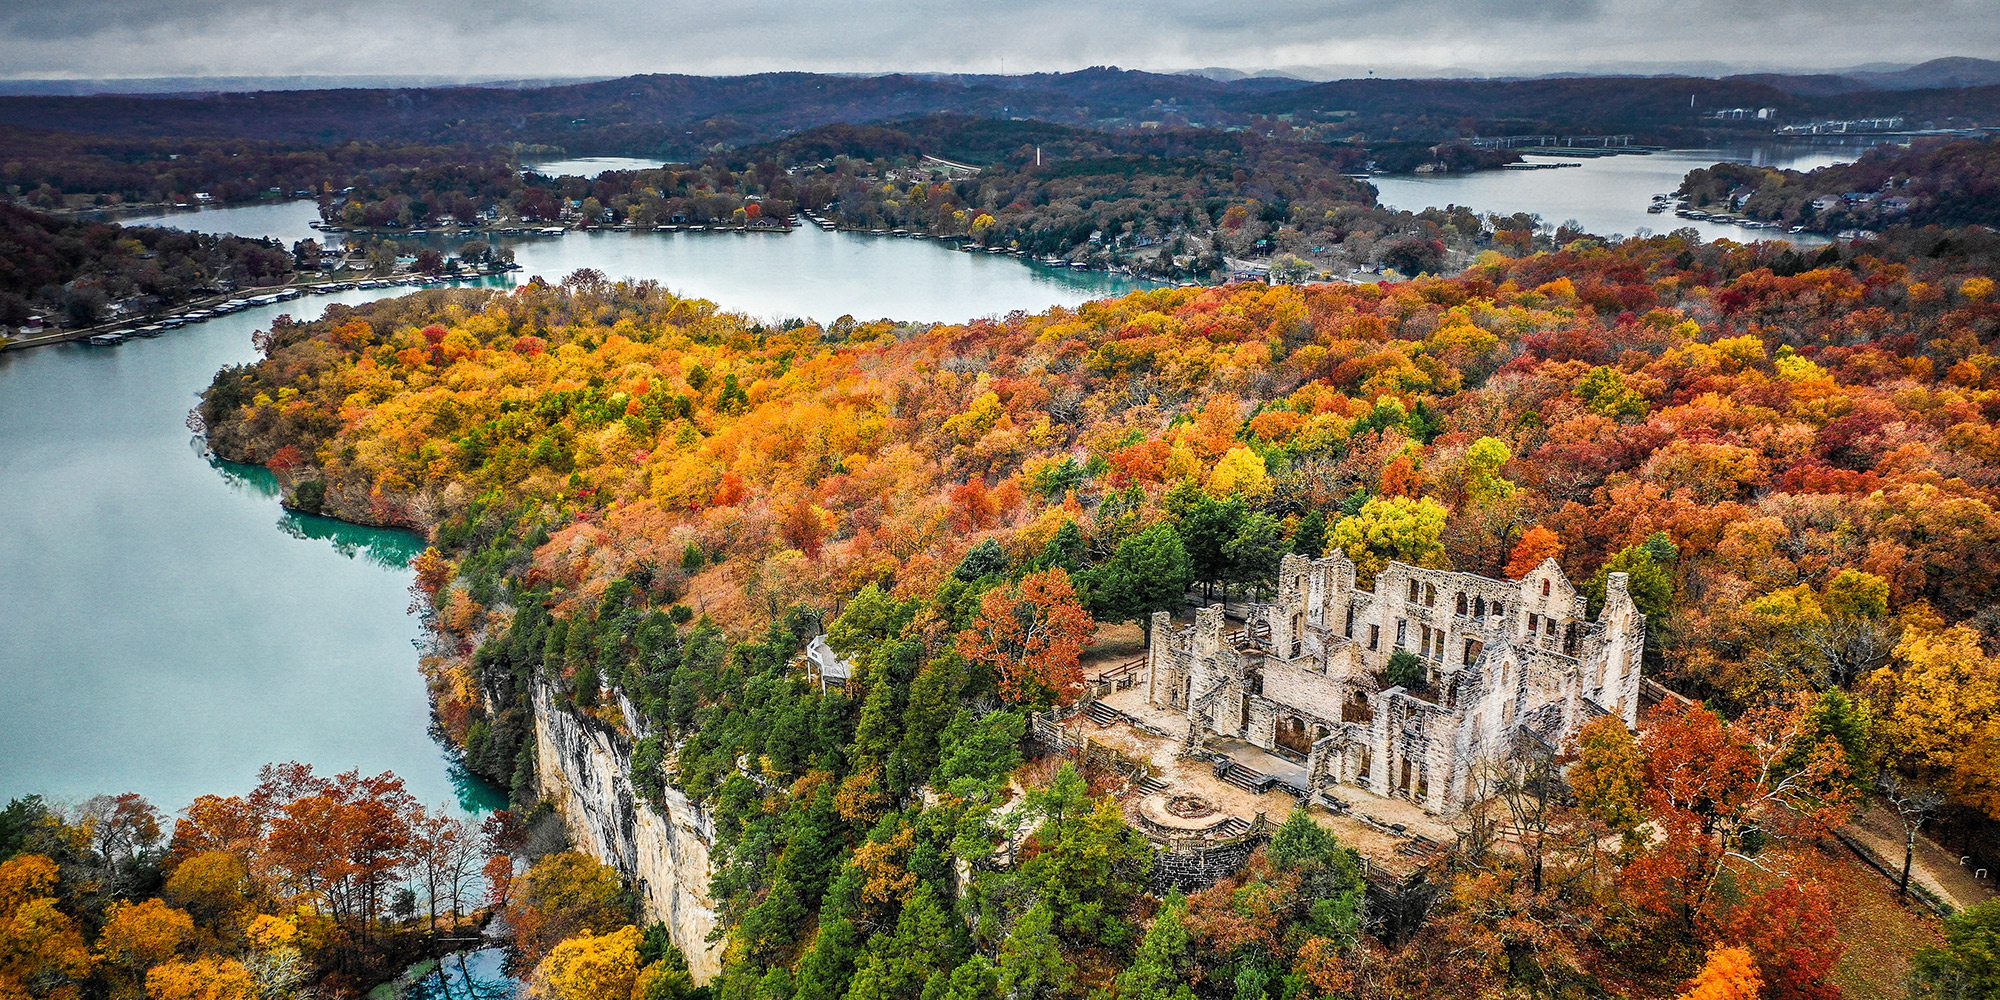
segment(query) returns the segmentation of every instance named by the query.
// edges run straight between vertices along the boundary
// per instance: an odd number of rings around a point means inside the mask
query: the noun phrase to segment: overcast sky
[[[638,72],[735,73],[769,70],[1027,72],[1107,64],[1158,70],[1219,66],[1249,69],[1318,66],[1388,74],[1430,68],[1496,73],[1618,69],[1652,73],[1678,64],[1714,71],[1730,66],[1788,69],[1920,61],[1941,55],[2000,55],[2000,19],[1992,0],[1524,0],[706,0],[0,0],[0,78],[394,74],[523,77],[619,75]]]

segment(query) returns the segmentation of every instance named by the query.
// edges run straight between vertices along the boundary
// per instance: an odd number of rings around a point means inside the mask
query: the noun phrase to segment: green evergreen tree
[[[960,709],[940,737],[940,761],[932,776],[935,785],[962,797],[977,796],[982,788],[996,790],[1005,782],[1006,776],[1023,761],[1020,746],[1026,731],[1026,721],[1018,712],[1002,710],[981,715],[971,709]]]
[[[937,972],[951,970],[964,960],[969,950],[963,925],[941,901],[937,890],[928,883],[920,886],[899,914],[894,933],[880,934],[871,939],[845,994],[846,1000],[897,1000],[920,995],[924,987]]]
[[[927,985],[921,1000],[990,1000],[1001,995],[997,969],[993,962],[982,955],[975,954],[949,973],[940,973]]]
[[[1227,563],[1225,578],[1230,582],[1251,587],[1261,594],[1269,590],[1275,581],[1281,560],[1287,550],[1281,523],[1269,514],[1257,511],[1242,518],[1236,532],[1224,546],[1224,557]]]
[[[973,547],[954,570],[953,576],[960,581],[970,582],[990,577],[1004,576],[1011,565],[1005,551],[995,539],[987,538]]]
[[[1162,521],[1126,539],[1108,561],[1086,574],[1093,616],[1102,622],[1136,619],[1150,627],[1149,615],[1155,610],[1171,610],[1179,607],[1194,579],[1194,569],[1181,538],[1172,527]]]
[[[1037,1000],[1062,994],[1071,987],[1071,971],[1055,932],[1056,916],[1047,900],[1041,900],[1030,908],[1015,925],[999,951],[998,976],[1003,994],[1016,1000]]]
[[[1125,822],[1123,813],[1111,799],[1093,800],[1073,766],[1065,763],[1047,789],[1030,793],[1028,806],[1044,819],[1035,835],[1042,848],[1018,868],[1021,882],[1034,897],[1051,908],[1061,933],[1074,942],[1122,947],[1132,931],[1124,916],[1144,889],[1154,855],[1148,842]]]
[[[1073,575],[1083,570],[1086,562],[1085,542],[1081,532],[1074,521],[1065,521],[1033,561],[1035,570],[1040,571],[1059,566]]]
[[[1396,649],[1391,655],[1385,669],[1386,681],[1391,686],[1417,690],[1424,688],[1428,681],[1428,671],[1422,659],[1416,654],[1406,649]]]
[[[839,615],[826,628],[828,644],[834,651],[844,656],[859,655],[874,646],[899,637],[921,605],[915,601],[899,601],[871,582],[853,597]]]
[[[1925,949],[1918,954],[1910,981],[1910,995],[1918,1000],[1965,1000],[2000,997],[2000,902],[1987,902],[1969,908],[1945,920],[1945,946]]]
[[[907,782],[896,780],[899,776],[892,776],[892,785],[913,785],[935,768],[938,762],[940,737],[954,717],[964,674],[956,660],[956,654],[949,654],[933,660],[921,669],[910,687],[902,722],[903,739],[900,756],[904,765],[912,771]]]
[[[755,991],[755,1000],[794,1000],[794,981],[789,971],[781,965],[772,967],[760,980]]]
[[[1316,509],[1302,517],[1293,535],[1290,547],[1292,552],[1316,559],[1325,554],[1328,542],[1327,521],[1324,511]]]
[[[1194,579],[1206,585],[1211,593],[1214,584],[1225,582],[1228,577],[1230,562],[1225,552],[1226,547],[1237,535],[1246,512],[1240,501],[1235,499],[1222,501],[1203,495],[1187,506],[1175,525],[1191,564]]]
[[[868,686],[849,757],[858,771],[886,764],[888,758],[901,742],[900,721],[900,708],[894,684],[887,675],[878,675]]]
[[[1186,975],[1193,957],[1189,933],[1185,925],[1186,899],[1177,889],[1167,897],[1146,934],[1133,961],[1117,978],[1119,1000],[1195,1000]]]
[[[860,898],[864,875],[850,862],[840,869],[821,901],[818,933],[797,968],[794,1000],[842,1000],[862,951],[864,936],[857,923],[861,911]]]

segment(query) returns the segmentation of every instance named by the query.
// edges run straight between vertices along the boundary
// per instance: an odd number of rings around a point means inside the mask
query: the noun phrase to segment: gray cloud
[[[679,0],[327,0],[279,5],[257,0],[0,0],[0,77],[98,77],[332,74],[425,74],[539,77],[659,72],[728,73],[767,70],[1020,72],[1110,63],[1136,68],[1330,66],[1406,71],[1431,66],[1495,73],[1565,69],[1656,71],[1664,65],[1700,63],[1782,68],[1826,68],[1857,63],[2000,52],[2000,23],[1989,0],[1688,0],[1668,6],[1647,0],[977,0],[717,0],[700,4]]]

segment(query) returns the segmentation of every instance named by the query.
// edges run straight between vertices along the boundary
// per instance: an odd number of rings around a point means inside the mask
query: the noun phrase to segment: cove
[[[0,356],[0,501],[10,526],[0,537],[0,691],[0,799],[36,792],[71,801],[101,793],[140,792],[171,813],[199,794],[247,791],[263,763],[300,759],[325,772],[395,770],[422,801],[477,813],[501,804],[499,795],[462,772],[451,753],[430,737],[428,705],[417,664],[418,622],[408,614],[409,559],[422,545],[415,536],[284,512],[268,471],[216,463],[184,423],[198,393],[221,366],[253,357],[249,335],[283,310],[315,316],[327,300],[363,301],[365,292],[243,312],[111,349],[63,345]]]
[[[499,794],[465,775],[449,749],[430,737],[429,707],[418,665],[419,622],[407,612],[416,537],[285,512],[267,471],[214,462],[184,421],[218,369],[255,358],[250,336],[281,314],[314,319],[331,303],[358,303],[404,290],[341,292],[255,308],[107,349],[68,344],[0,355],[0,509],[10,521],[0,546],[0,799],[35,793],[70,800],[135,790],[175,813],[198,794],[246,792],[264,763],[297,759],[326,772],[394,770],[422,802],[476,812],[502,804]],[[936,242],[802,230],[785,235],[600,233],[511,241],[524,268],[494,285],[591,267],[614,277],[650,278],[756,316],[834,319],[843,314],[943,322],[1082,302],[1145,286],[1110,274],[1038,267],[1013,258],[955,252]],[[312,203],[284,202],[156,215],[120,220],[292,241],[315,236]]]
[[[1783,238],[1803,245],[1824,245],[1827,238],[1808,234],[1793,236],[1769,230],[1747,230],[1737,226],[1678,218],[1670,213],[1649,214],[1646,210],[1654,193],[1673,193],[1689,171],[1723,162],[1746,163],[1778,169],[1808,170],[1853,160],[1861,150],[1855,147],[1760,144],[1711,149],[1683,149],[1595,158],[1529,156],[1529,163],[1576,162],[1582,165],[1557,169],[1498,170],[1446,175],[1382,175],[1371,178],[1383,205],[1411,211],[1457,204],[1484,213],[1533,213],[1552,226],[1576,219],[1584,231],[1603,236],[1657,234],[1693,227],[1706,241],[1724,238],[1742,242]]]

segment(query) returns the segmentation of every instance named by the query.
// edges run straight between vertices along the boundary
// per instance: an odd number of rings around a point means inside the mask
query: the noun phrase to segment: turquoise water
[[[251,310],[110,348],[62,345],[0,356],[0,507],[9,525],[0,535],[0,756],[0,799],[33,792],[69,799],[136,790],[172,812],[203,792],[245,792],[263,763],[302,759],[322,770],[396,771],[421,800],[477,812],[502,804],[501,796],[470,778],[429,731],[429,712],[417,662],[418,622],[408,614],[409,559],[421,546],[416,537],[282,511],[269,472],[216,462],[184,422],[217,368],[254,357],[249,335],[281,312],[315,316],[327,301],[364,301],[359,291]]]
[[[281,314],[315,318],[329,302],[357,303],[399,290],[356,291],[256,308],[110,348],[63,345],[0,355],[0,564],[0,799],[35,792],[67,799],[136,790],[173,812],[199,794],[247,791],[263,763],[302,759],[322,770],[396,771],[420,799],[475,811],[500,805],[500,796],[469,778],[429,732],[429,712],[417,661],[418,623],[406,611],[416,537],[284,512],[267,471],[213,461],[184,421],[217,369],[255,359],[250,335]],[[787,235],[599,233],[513,240],[524,268],[498,284],[592,267],[616,277],[643,277],[760,317],[880,317],[942,321],[1073,304],[1142,286],[1108,274],[1041,268],[1012,258],[954,252],[932,241],[824,233],[808,227]],[[125,220],[291,240],[311,236],[312,203],[289,202],[192,211]]]
[[[499,1000],[521,996],[522,984],[505,972],[505,953],[499,948],[487,948],[474,951],[449,954],[439,961],[437,970],[420,980],[403,994],[407,1000]]]

